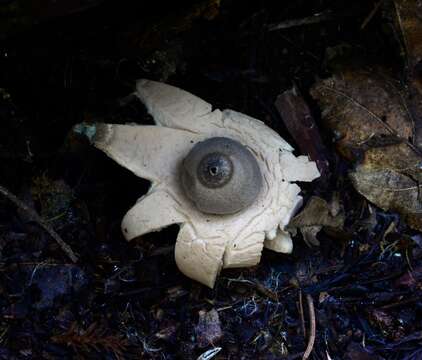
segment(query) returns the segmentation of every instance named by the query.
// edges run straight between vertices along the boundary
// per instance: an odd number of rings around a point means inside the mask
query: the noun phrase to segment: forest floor
[[[1,0],[0,13],[0,359],[302,359],[384,359],[411,360],[422,359],[422,155],[422,7],[417,0],[313,0],[261,1],[219,0],[165,2],[70,0],[64,2]],[[125,213],[150,185],[71,133],[73,125],[84,122],[153,124],[141,101],[130,97],[136,78],[158,79],[191,92],[221,109],[233,109],[260,119],[295,147],[295,154],[308,154],[318,165],[323,176],[311,183],[301,184],[304,207],[292,223],[296,231],[293,254],[280,254],[264,249],[260,264],[250,268],[223,270],[212,290],[182,275],[174,262],[174,247],[178,225],[126,242],[119,227]]]

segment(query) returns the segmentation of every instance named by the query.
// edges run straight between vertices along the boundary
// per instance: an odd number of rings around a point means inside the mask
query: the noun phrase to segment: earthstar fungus
[[[194,203],[201,212],[211,214],[234,214],[251,205],[258,195],[262,186],[262,178],[258,163],[249,150],[241,144],[231,139],[222,137],[212,137],[196,144],[183,161],[181,178],[185,193]]]
[[[293,148],[274,131],[258,120],[233,110],[212,110],[211,104],[181,89],[162,83],[146,80],[138,80],[135,92],[154,119],[155,125],[78,124],[75,131],[85,134],[97,148],[138,176],[151,181],[151,188],[127,213],[122,222],[123,233],[128,241],[149,232],[158,231],[172,224],[179,224],[180,228],[175,247],[175,259],[180,270],[187,276],[213,288],[217,276],[222,268],[251,266],[259,263],[263,246],[278,252],[290,253],[292,249],[292,240],[285,227],[302,203],[299,186],[293,181],[311,181],[320,176],[316,165],[305,156],[296,157],[292,154]]]

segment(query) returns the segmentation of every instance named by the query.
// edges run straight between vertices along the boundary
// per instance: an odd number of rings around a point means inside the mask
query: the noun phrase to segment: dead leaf
[[[402,36],[404,50],[406,57],[406,65],[405,72],[408,88],[408,96],[405,98],[408,104],[409,110],[413,117],[415,125],[414,134],[414,144],[422,150],[422,6],[420,1],[410,0],[394,0],[396,15],[395,27]]]
[[[394,0],[396,14],[397,28],[401,32],[409,66],[413,67],[422,60],[422,6],[420,1],[410,0]]]
[[[382,71],[345,70],[329,78],[318,82],[311,89],[312,96],[319,102],[322,109],[322,117],[326,126],[332,130],[337,141],[336,145],[340,153],[345,157],[353,160],[357,159],[356,153],[374,145],[391,141],[391,137],[407,141],[413,135],[413,123],[408,113],[397,82]]]
[[[412,138],[413,128],[413,122],[402,96],[403,93],[392,78],[383,73],[372,74],[362,71],[346,71],[319,82],[312,88],[312,94],[321,104],[323,118],[326,124],[339,138],[337,147],[341,154],[357,163],[355,170],[350,173],[351,180],[356,190],[377,206],[387,211],[391,210],[401,213],[412,228],[422,230],[422,205],[421,201],[422,181],[422,158],[418,150],[408,140]]]
[[[319,246],[319,242],[316,236],[323,227],[338,229],[342,229],[344,222],[344,214],[335,197],[330,205],[323,199],[317,196],[313,196],[302,211],[292,219],[289,225],[289,229],[292,230],[299,229],[303,236],[305,242],[309,245]]]
[[[422,230],[422,203],[421,199],[422,183],[422,158],[417,154],[406,144],[401,143],[384,147],[368,149],[365,153],[363,161],[350,175],[354,186],[358,192],[365,196],[368,200],[384,210],[391,210],[396,211],[402,214],[407,218],[409,225],[416,229]]]
[[[305,242],[309,246],[313,245],[314,246],[319,246],[320,244],[319,240],[317,238],[317,234],[321,231],[322,227],[323,226],[305,226],[301,228],[300,228],[303,238]]]

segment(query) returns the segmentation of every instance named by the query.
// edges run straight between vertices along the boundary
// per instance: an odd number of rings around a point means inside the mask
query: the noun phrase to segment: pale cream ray
[[[128,241],[147,233],[161,230],[161,229],[173,224],[182,224],[186,219],[182,211],[180,211],[180,205],[177,201],[171,194],[164,190],[152,190],[147,194],[139,199],[137,203],[128,211],[124,217],[121,225],[123,234]]]
[[[186,131],[156,126],[126,125],[107,124],[96,124],[96,133],[92,140],[95,146],[103,151],[110,157],[121,165],[130,170],[138,176],[156,183],[168,182],[178,174],[180,162],[187,154],[196,142],[202,141],[205,135],[197,135]]]
[[[201,238],[195,231],[191,224],[185,223],[181,228],[177,238],[175,249],[175,259],[178,267],[185,275],[206,285],[211,288],[213,288],[216,278],[223,266],[223,258],[226,246],[227,239],[221,236],[209,238]]]

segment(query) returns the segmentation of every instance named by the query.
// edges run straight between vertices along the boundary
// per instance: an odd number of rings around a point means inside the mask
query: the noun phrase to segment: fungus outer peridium
[[[198,143],[191,150],[183,162],[182,177],[182,182],[185,193],[194,203],[201,212],[206,213],[223,215],[236,213],[251,205],[258,195],[262,185],[262,175],[256,159],[248,149],[237,141],[224,137],[214,137]]]
[[[316,164],[309,161],[307,156],[294,156],[292,147],[274,131],[258,120],[236,111],[212,109],[211,104],[183,90],[169,85],[148,80],[138,80],[136,93],[154,119],[157,125],[115,124],[79,124],[74,130],[87,136],[94,145],[120,164],[138,176],[151,181],[151,186],[147,194],[143,195],[126,214],[122,221],[123,234],[128,241],[174,224],[180,225],[174,253],[177,266],[187,276],[213,288],[218,273],[224,268],[253,266],[259,263],[263,246],[275,251],[286,253],[291,252],[293,245],[291,238],[285,227],[302,202],[300,188],[294,181],[311,181],[319,176]],[[254,201],[240,212],[230,215],[210,215],[200,211],[188,197],[181,184],[182,163],[194,146],[214,137],[222,137],[236,140],[251,152],[258,164],[262,177],[262,188]]]

